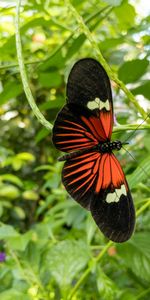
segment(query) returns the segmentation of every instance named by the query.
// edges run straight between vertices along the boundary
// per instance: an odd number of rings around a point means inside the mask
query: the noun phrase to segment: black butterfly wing
[[[69,76],[67,86],[67,103],[59,113],[57,117],[54,125],[52,139],[55,146],[60,150],[66,152],[71,152],[91,147],[110,138],[112,133],[113,121],[113,108],[110,84],[108,76],[102,66],[96,61],[93,59],[89,58],[87,59],[82,59],[75,64],[72,69]]]
[[[112,95],[111,90],[110,81],[106,72],[103,67],[99,63],[99,62],[94,59],[90,58],[80,59],[77,63],[75,63],[69,75],[67,85],[67,104],[74,104],[82,106],[85,109],[87,109],[99,119],[103,128],[105,138],[111,138],[113,123],[113,108]]]
[[[84,58],[86,59],[82,59],[75,63],[69,75],[67,85],[67,103],[71,103],[78,104],[82,105],[83,107],[87,107],[87,103],[90,101],[94,101],[94,99],[98,98],[105,103],[107,99],[110,103],[111,109],[113,109],[112,96],[110,84],[110,81],[106,72],[103,67],[99,64],[99,62],[91,58]],[[101,106],[103,106],[103,103],[101,103]]]
[[[95,221],[100,229],[106,237],[116,242],[123,242],[129,239],[133,232],[135,221],[135,213],[132,199],[126,179],[119,162],[113,154],[107,153],[103,154],[96,151],[84,154],[80,154],[73,158],[67,160],[64,165],[62,175],[62,180],[66,189],[71,196],[84,207],[90,210]]]
[[[93,194],[91,198],[90,207],[91,212],[94,219],[96,223],[105,236],[111,240],[115,242],[124,242],[128,240],[131,236],[134,230],[135,224],[135,212],[132,197],[124,174],[119,162],[112,152],[111,154],[108,154],[103,167],[103,179],[101,187],[98,193]]]

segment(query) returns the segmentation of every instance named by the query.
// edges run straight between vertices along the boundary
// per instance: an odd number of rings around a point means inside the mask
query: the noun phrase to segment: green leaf
[[[87,242],[90,244],[94,236],[97,229],[96,225],[91,215],[89,214],[87,219],[86,222],[86,228]]]
[[[31,161],[31,162],[35,160],[35,159],[34,155],[28,152],[22,152],[16,155],[16,157],[17,159],[25,161]]]
[[[85,35],[83,34],[82,33],[79,37],[74,40],[73,41],[70,47],[68,47],[68,51],[66,56],[67,60],[72,57],[75,53],[77,53],[86,39]]]
[[[17,291],[17,289],[13,288],[10,289],[5,291],[1,293],[0,294],[0,298],[4,300],[13,300],[11,299],[18,300],[31,300],[34,299],[29,296],[29,295],[19,292],[21,291]]]
[[[116,7],[114,6],[119,6],[122,2],[124,0],[104,0],[104,2],[109,3],[107,4],[111,4],[109,5]]]
[[[15,218],[20,220],[24,220],[26,216],[25,212],[21,207],[17,206],[16,205],[13,209],[13,215],[15,215]]]
[[[116,296],[117,289],[114,282],[106,275],[100,267],[97,267],[97,286],[100,296],[101,294],[102,299],[107,300],[112,300],[116,299],[115,294]]]
[[[23,187],[23,184],[20,178],[15,175],[11,174],[2,174],[4,175],[0,175],[0,181],[7,181],[15,184],[20,187]]]
[[[36,27],[39,27],[39,23],[40,25],[41,26],[45,26],[45,28],[49,28],[47,27],[54,25],[56,26],[56,22],[55,24],[52,19],[50,19],[46,20],[45,18],[41,17],[37,17],[34,15],[30,17],[29,16],[27,21],[22,27],[21,25],[20,30],[21,36],[25,34],[25,33],[28,29],[32,29]],[[0,55],[2,56],[8,54],[14,54],[16,50],[15,43],[15,35],[13,34],[12,36],[8,37],[7,37],[6,41],[0,48]],[[57,26],[59,26],[58,24]]]
[[[11,236],[7,239],[6,239],[9,244],[11,247],[11,249],[21,251],[25,251],[26,248],[29,242],[30,241],[31,241],[33,236],[33,232],[31,231],[26,232],[28,233],[23,234],[19,234],[16,236],[11,237]]]
[[[19,237],[19,233],[11,226],[10,225],[0,224],[0,239],[6,239],[6,240],[11,237]]]
[[[132,88],[132,93],[135,95],[143,95],[145,98],[150,99],[150,81],[144,81],[146,82],[141,82],[143,83],[139,86],[133,89]]]
[[[46,257],[46,268],[49,269],[52,275],[55,279],[58,284],[62,289],[67,286],[71,284],[72,281],[80,271],[84,268],[88,261],[90,256],[90,254],[89,250],[87,246],[84,242],[80,241],[67,240],[65,241],[59,242],[59,243],[53,246],[47,254]]]
[[[60,51],[53,54],[50,54],[48,58],[42,63],[39,65],[38,70],[38,71],[42,72],[40,71],[46,71],[46,70],[50,71],[51,70],[49,69],[54,67],[60,69],[64,67],[65,60],[62,55]]]
[[[134,82],[138,80],[142,75],[144,75],[149,64],[148,60],[144,59],[143,60],[139,59],[135,59],[135,60],[125,62],[119,69],[118,72],[119,77],[125,84]]]
[[[7,82],[4,86],[3,90],[0,94],[0,105],[1,105],[7,102],[7,101],[16,97],[22,93],[22,85],[17,82],[14,81],[11,81]]]
[[[112,48],[116,48],[118,46],[123,43],[124,39],[124,37],[122,36],[118,38],[107,38],[103,41],[100,42],[100,46],[103,51],[105,50],[106,51],[110,51],[108,50],[112,51]]]
[[[119,254],[122,258],[126,267],[127,267],[132,270],[132,271],[136,276],[141,278],[143,280],[150,281],[150,245],[149,232],[140,232],[142,233],[138,233],[134,234],[134,235],[130,241],[122,245],[117,245],[118,252]]]
[[[38,195],[35,191],[31,190],[28,190],[24,191],[22,195],[25,200],[29,200],[36,201],[38,200]]]
[[[64,106],[64,100],[66,100],[62,97],[57,97],[56,100],[50,100],[40,105],[39,108],[42,110],[58,109],[62,108],[63,104]]]
[[[6,198],[10,200],[13,200],[19,197],[20,193],[20,192],[17,187],[14,186],[10,184],[4,184],[0,186],[0,198]]]
[[[133,6],[126,1],[122,1],[124,2],[120,5],[121,6],[115,7],[114,12],[116,15],[118,19],[120,30],[126,30],[132,26],[134,25],[135,19],[136,14],[135,9]]]
[[[11,163],[14,170],[17,171],[20,169],[22,169],[20,168],[24,165],[23,164],[22,160],[19,159],[15,157],[13,159],[12,157],[12,162]]]
[[[45,128],[43,128],[36,134],[35,139],[36,143],[38,143],[42,140],[47,136],[50,134],[49,130]]]
[[[129,182],[130,188],[133,188],[141,182],[142,182],[147,179],[148,179],[148,174],[150,177],[150,156],[147,156],[149,157],[145,157],[147,158],[143,160],[132,174],[127,176]]]
[[[60,182],[60,174],[52,172],[51,172],[47,174],[46,177],[47,180],[44,187],[47,188],[57,188]]]
[[[132,292],[125,290],[127,291],[124,291],[121,295],[120,299],[123,300],[133,300],[137,299],[135,294],[130,293]]]
[[[60,74],[58,72],[54,72],[50,71],[48,72],[42,72],[44,73],[40,72],[39,75],[39,81],[42,86],[48,88],[55,88],[60,86],[62,82],[62,78]]]
[[[19,234],[13,227],[9,225],[1,224],[0,227],[0,240],[4,240],[9,243],[9,244],[11,247],[11,249],[22,251],[24,251],[26,247],[30,240],[32,240],[33,236],[34,235],[32,231],[28,231],[27,233],[23,234]]]

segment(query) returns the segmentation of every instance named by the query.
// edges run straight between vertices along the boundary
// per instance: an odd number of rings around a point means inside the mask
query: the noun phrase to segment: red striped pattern
[[[83,202],[82,201],[83,196],[90,199],[90,194],[93,193],[98,194],[103,190],[107,190],[109,187],[112,191],[117,188],[119,189],[123,183],[127,187],[125,177],[119,162],[113,154],[107,153],[102,154],[94,151],[93,152],[79,155],[67,161],[66,162],[63,169],[63,182],[67,190],[71,195],[74,198],[79,202]]]

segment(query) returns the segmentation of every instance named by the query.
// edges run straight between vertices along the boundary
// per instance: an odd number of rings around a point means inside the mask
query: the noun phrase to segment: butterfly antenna
[[[128,137],[124,140],[123,144],[128,140],[134,135],[135,131],[137,131],[138,128],[149,118],[150,118],[150,114],[148,114],[146,118],[138,125],[132,133],[128,135]],[[127,149],[126,151],[128,152]]]
[[[130,156],[138,165],[138,162],[135,158],[126,148],[122,146],[122,147]],[[139,166],[138,166],[143,172],[146,176],[147,178],[149,176],[147,172],[145,171],[143,167]]]

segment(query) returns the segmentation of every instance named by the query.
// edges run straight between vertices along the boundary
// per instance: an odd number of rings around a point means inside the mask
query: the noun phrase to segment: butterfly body
[[[58,160],[66,160],[62,172],[62,180],[65,187],[69,194],[82,206],[90,211],[96,223],[105,236],[114,241],[119,242],[123,242],[129,239],[133,232],[135,221],[135,213],[132,199],[126,179],[121,166],[114,154],[112,150],[121,150],[123,143],[120,141],[111,141],[112,130],[113,126],[113,105],[109,78],[101,65],[94,59],[89,58],[78,61],[73,67],[68,78],[67,89],[67,103],[58,114],[53,129],[53,144],[60,150],[67,153]]]
[[[101,143],[98,144],[98,148],[101,154],[102,153],[110,153],[114,150],[120,150],[122,148],[122,144],[121,141],[115,140],[117,141],[108,141]]]

